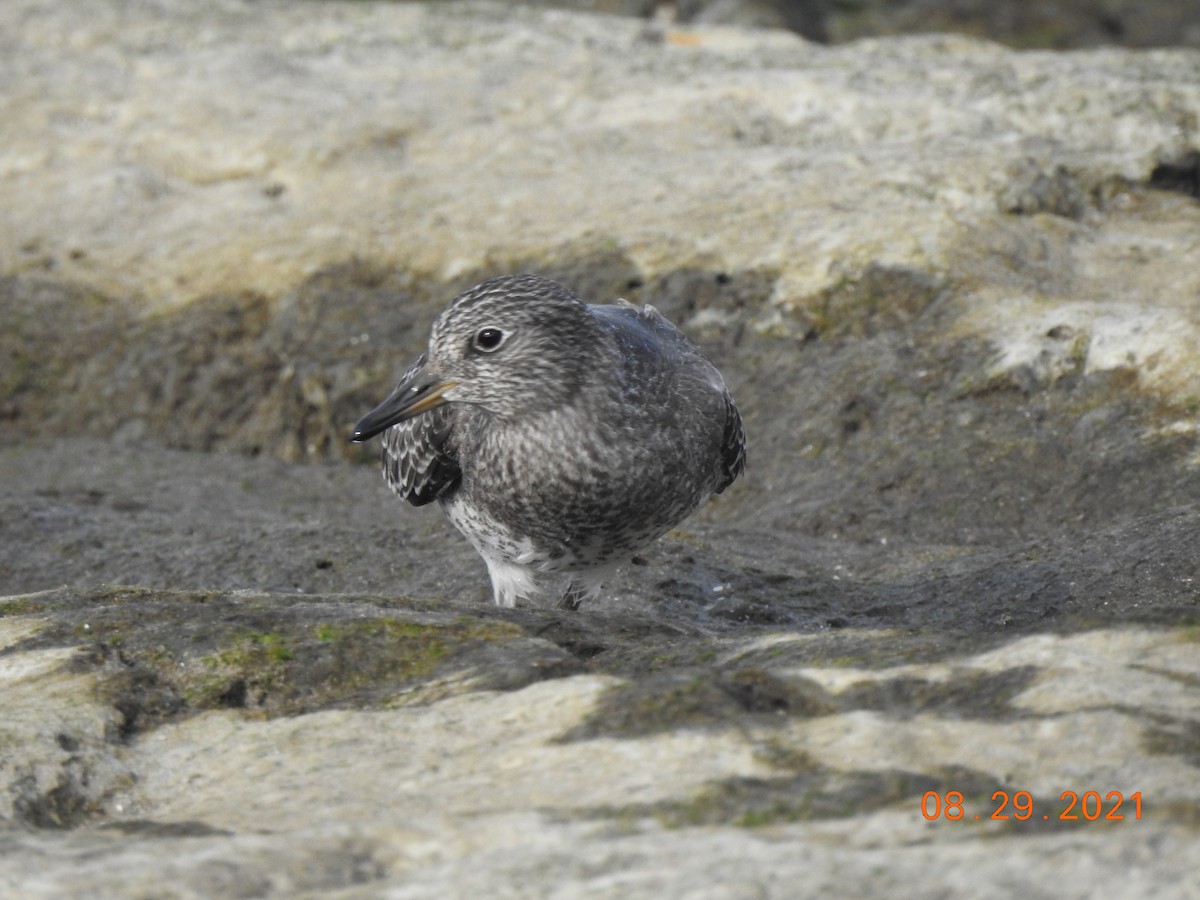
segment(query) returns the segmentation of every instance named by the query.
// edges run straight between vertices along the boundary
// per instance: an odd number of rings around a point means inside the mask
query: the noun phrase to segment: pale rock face
[[[986,883],[982,895],[1133,877],[1171,892],[1190,884],[1189,827],[1171,824],[1167,811],[1200,803],[1190,766],[1178,755],[1146,745],[1147,720],[1168,735],[1177,723],[1195,722],[1195,643],[1166,630],[1106,629],[1068,637],[1033,636],[990,651],[885,668],[776,667],[773,678],[819,686],[844,712],[722,728],[682,728],[640,736],[572,738],[622,681],[585,675],[539,683],[515,692],[476,692],[380,711],[334,710],[264,721],[218,710],[154,730],[119,752],[88,733],[106,713],[103,704],[89,704],[87,690],[27,651],[0,669],[0,686],[21,711],[36,707],[20,693],[36,684],[43,699],[37,715],[74,759],[63,772],[85,772],[116,831],[7,832],[0,881],[25,896],[46,897],[99,890],[126,895],[170,887],[181,896],[202,896],[264,882],[289,885],[288,891],[340,888],[362,897],[395,890],[414,897],[464,895],[478,889],[528,891],[531,884],[603,892],[617,880],[635,897],[653,897],[666,883],[691,885],[706,895],[739,894],[749,886],[773,896],[781,876],[790,886],[836,883],[858,895],[885,896],[898,870],[948,892],[964,884],[964,867]],[[691,815],[702,823],[724,784],[776,784],[772,810],[791,802],[798,771],[821,785],[808,802],[878,781],[877,791],[903,777],[928,784],[927,814],[943,808],[950,790],[965,793],[963,819],[924,819],[914,796],[858,813],[775,821],[767,827],[685,828]],[[982,688],[989,679],[1023,685],[995,721],[946,713],[855,708],[862,700],[917,684],[952,695],[966,683]],[[6,754],[3,787],[31,789],[16,774],[56,768],[36,751],[50,736],[30,733]],[[722,662],[776,655],[809,639],[800,635],[721,642]],[[1074,809],[1081,833],[1066,841],[1058,817],[1068,809],[1067,791],[1081,797],[1098,786],[1104,799]],[[17,617],[4,626],[6,642],[37,631],[37,623]],[[1007,821],[993,820],[995,789],[1015,799]],[[1119,792],[1123,819],[1097,827],[1094,810],[1115,811]],[[1037,799],[1030,817],[1019,791]],[[1057,829],[1035,836],[1049,818]]]
[[[1029,303],[1064,307],[1064,323],[1090,336],[1089,368],[1159,360],[1148,386],[1179,392],[1178,363],[1195,364],[1197,270],[1195,205],[1183,200],[1101,204],[1089,200],[1121,180],[1146,181],[1159,164],[1184,162],[1192,147],[1186,122],[1200,104],[1200,84],[1192,51],[1016,53],[965,38],[935,36],[822,48],[785,32],[719,29],[680,32],[633,20],[483,8],[470,12],[423,4],[368,4],[272,10],[232,2],[210,5],[197,28],[155,5],[104,4],[82,13],[59,4],[21,0],[9,26],[15,48],[0,63],[9,128],[0,160],[0,181],[15,215],[0,223],[0,271],[44,271],[158,308],[216,292],[279,293],[314,272],[354,257],[372,265],[451,277],[500,257],[521,260],[605,244],[622,248],[649,275],[686,267],[776,270],[775,301],[793,307],[872,263],[937,272],[968,288],[986,281],[968,326],[999,339],[1012,366],[1028,362],[1038,335],[1013,324]],[[1043,259],[1042,267],[1003,274],[1013,256]],[[1148,317],[1158,337],[1116,335]]]

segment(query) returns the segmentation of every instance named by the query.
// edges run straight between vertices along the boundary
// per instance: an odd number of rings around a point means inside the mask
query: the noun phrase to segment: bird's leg
[[[584,599],[588,596],[589,592],[581,586],[576,581],[571,581],[564,592],[558,604],[558,609],[571,610],[577,610]]]

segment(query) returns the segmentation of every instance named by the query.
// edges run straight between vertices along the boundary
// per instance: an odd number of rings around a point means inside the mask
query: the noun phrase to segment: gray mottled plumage
[[[394,392],[357,425],[351,440],[362,441],[382,432],[384,476],[393,490],[414,506],[437,500],[487,563],[497,604],[507,606],[557,585],[567,606],[596,593],[609,571],[683,520],[713,493],[723,491],[744,469],[745,441],[742,420],[719,372],[692,342],[649,305],[587,305],[557,283],[532,274],[494,278],[457,297],[434,323],[428,351],[409,369]]]

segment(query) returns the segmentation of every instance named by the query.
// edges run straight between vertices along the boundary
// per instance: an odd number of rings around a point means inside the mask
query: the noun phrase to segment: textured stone
[[[762,284],[737,324],[780,338],[840,328],[859,305],[826,307],[832,297],[862,297],[880,272],[908,272],[946,293],[948,335],[984,339],[998,348],[995,367],[978,375],[1032,389],[1076,373],[1124,371],[1186,415],[1172,427],[1193,428],[1200,277],[1192,120],[1200,106],[1196,56],[1186,51],[1015,54],[985,43],[944,35],[820,48],[784,32],[707,29],[683,32],[632,20],[501,7],[386,4],[250,5],[229,0],[206,7],[202,24],[153,2],[98,4],[82,13],[45,0],[21,0],[11,17],[0,73],[11,132],[0,159],[0,180],[16,214],[0,224],[0,272],[17,319],[2,337],[15,362],[3,382],[5,419],[33,416],[20,399],[37,393],[55,426],[135,438],[164,429],[155,412],[171,408],[188,445],[268,449],[293,458],[334,453],[344,403],[383,373],[379,359],[414,323],[398,306],[443,305],[467,280],[533,265],[559,273],[595,301],[666,284],[677,272],[696,271]],[[735,324],[717,300],[687,310],[699,322]],[[214,392],[246,396],[222,415],[203,404]],[[230,345],[229,358],[206,355],[207,340]],[[239,421],[252,413],[265,427],[247,435]],[[209,297],[187,315],[179,307]]]

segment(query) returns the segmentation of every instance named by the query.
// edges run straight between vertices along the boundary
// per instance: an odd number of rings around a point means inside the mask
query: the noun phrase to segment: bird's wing
[[[456,415],[452,405],[444,405],[388,428],[381,436],[384,477],[393,491],[414,506],[421,506],[441,497],[456,488],[461,478],[461,470],[451,448],[449,439],[453,431]],[[423,354],[403,377],[401,384],[426,363]]]
[[[745,466],[746,437],[742,418],[730,394],[726,390],[725,397],[725,411],[726,417],[721,450],[725,477],[722,482],[715,490],[719,494],[743,473]]]
[[[618,344],[627,361],[638,360],[641,366],[656,368],[665,364],[690,369],[722,393],[724,418],[721,445],[721,478],[715,490],[719,494],[744,472],[746,441],[743,421],[720,373],[697,345],[651,305],[638,306],[622,299],[614,305],[594,305],[589,308],[596,317],[613,325]],[[658,353],[644,352],[652,342]]]

